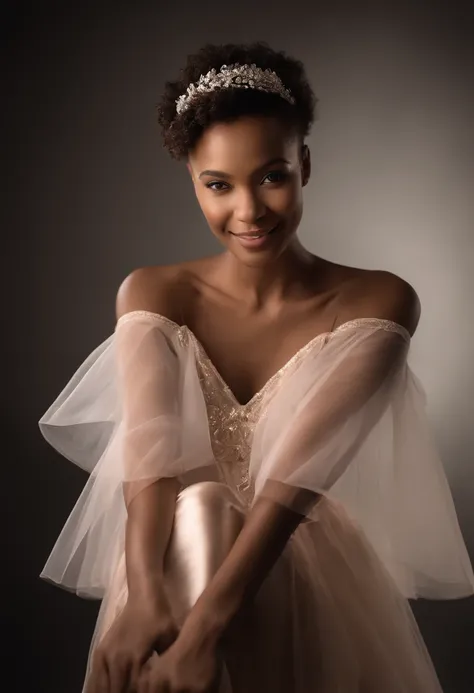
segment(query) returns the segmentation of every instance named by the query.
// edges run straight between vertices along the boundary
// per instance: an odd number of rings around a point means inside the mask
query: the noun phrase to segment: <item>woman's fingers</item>
[[[170,687],[168,678],[165,673],[161,671],[157,664],[158,655],[155,653],[146,663],[142,668],[139,679],[139,683],[137,693],[172,693],[172,688]]]
[[[116,658],[114,662],[109,664],[107,668],[108,670],[108,676],[110,687],[109,693],[129,693],[131,665],[125,657],[121,660]]]
[[[127,657],[116,657],[111,661],[100,653],[96,653],[91,672],[85,693],[130,693],[132,682],[132,665]]]
[[[140,672],[137,682],[137,693],[150,693],[149,680],[149,668],[145,665]]]
[[[130,690],[134,693],[139,692],[140,679],[143,674],[143,672],[147,670],[147,662],[140,661],[137,657],[131,665],[129,682]]]
[[[179,634],[179,630],[175,627],[169,627],[162,632],[156,639],[154,644],[155,648],[155,651],[161,654],[167,650],[175,641]]]
[[[88,681],[85,693],[111,693],[110,686],[108,669],[105,658],[100,652],[96,652],[93,662],[92,669]]]

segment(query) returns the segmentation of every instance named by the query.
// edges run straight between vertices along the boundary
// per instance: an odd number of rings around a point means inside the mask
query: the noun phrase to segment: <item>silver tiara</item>
[[[185,94],[181,95],[176,101],[178,115],[190,108],[191,103],[200,93],[211,92],[217,89],[226,88],[250,88],[276,94],[280,96],[293,105],[295,100],[290,91],[286,88],[276,73],[268,68],[264,70],[254,64],[243,64],[236,63],[229,65],[222,65],[218,73],[214,67],[205,75],[200,76],[198,82],[190,84]]]

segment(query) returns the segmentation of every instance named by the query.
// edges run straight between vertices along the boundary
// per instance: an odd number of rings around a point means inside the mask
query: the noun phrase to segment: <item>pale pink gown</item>
[[[90,355],[39,423],[43,434],[61,453],[90,472],[90,478],[41,575],[82,596],[103,598],[90,652],[124,605],[127,593],[124,557],[125,504],[121,487],[125,480],[145,485],[161,477],[177,476],[182,484],[166,565],[167,583],[177,618],[182,621],[227,553],[256,497],[269,495],[305,516],[230,638],[219,693],[440,693],[441,688],[407,598],[454,599],[474,594],[474,578],[443,468],[429,432],[424,391],[407,363],[410,336],[402,326],[387,320],[364,318],[348,321],[332,332],[318,335],[295,355],[246,405],[239,404],[190,330],[154,313],[138,310],[121,318],[114,333]],[[297,505],[298,494],[284,493],[293,487],[322,494],[316,505]]]

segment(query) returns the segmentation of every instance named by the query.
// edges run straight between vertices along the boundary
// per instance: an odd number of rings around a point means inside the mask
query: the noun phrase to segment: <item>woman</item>
[[[423,390],[407,364],[407,353],[421,310],[415,289],[395,274],[340,265],[309,253],[295,236],[302,214],[302,192],[310,178],[310,153],[305,141],[314,118],[315,99],[300,62],[261,44],[208,46],[190,57],[179,81],[167,82],[158,113],[165,144],[173,157],[185,160],[202,213],[225,250],[217,256],[171,266],[147,267],[131,272],[118,291],[116,332],[89,357],[40,422],[44,435],[65,455],[92,474],[41,575],[84,596],[103,598],[86,678],[87,693],[208,691],[294,693],[434,693],[442,690],[406,598],[460,598],[474,593],[474,577],[440,460],[428,432]]]

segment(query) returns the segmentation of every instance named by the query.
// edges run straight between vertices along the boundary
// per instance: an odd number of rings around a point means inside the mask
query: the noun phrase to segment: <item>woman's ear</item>
[[[189,160],[186,164],[186,168],[187,168],[193,182],[194,182],[194,180],[193,171],[190,163]]]

